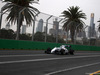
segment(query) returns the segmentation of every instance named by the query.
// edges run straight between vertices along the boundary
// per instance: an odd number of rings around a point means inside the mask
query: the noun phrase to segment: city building
[[[49,30],[50,35],[56,36],[56,30],[52,28],[50,29]]]
[[[94,26],[94,13],[91,13],[91,17],[89,18],[91,18],[90,23],[91,28],[95,27]]]
[[[57,21],[57,17],[54,22],[53,20],[53,28],[49,29],[49,34],[54,36],[55,37],[58,35],[59,38],[64,38],[62,39],[66,40],[66,33],[67,35],[66,31],[62,30],[64,29],[59,29],[59,22]]]
[[[57,21],[57,17],[54,22],[53,20],[53,29],[52,27],[49,31],[49,33],[55,37],[58,33],[59,31],[59,22]]]
[[[90,26],[88,28],[88,36],[89,38],[94,37],[96,36],[95,31],[96,33],[95,29],[94,18],[94,13],[91,13],[91,15],[90,19],[91,17],[90,22]]]
[[[66,38],[67,32],[61,29],[58,29],[58,32],[56,32],[56,30],[52,28],[52,29],[49,30],[50,35],[53,35],[55,38],[57,33],[58,34],[59,38],[67,39]]]
[[[42,32],[43,28],[43,19],[40,19],[37,26],[36,31],[37,32]]]
[[[26,34],[26,28],[27,26],[26,25],[22,25],[22,29],[21,34]]]
[[[53,29],[58,30],[59,28],[59,22],[57,21],[57,17],[54,22],[53,20]]]
[[[65,41],[67,37],[67,35],[66,37],[67,33],[67,32],[62,29],[59,29],[58,32],[59,37],[64,39]]]

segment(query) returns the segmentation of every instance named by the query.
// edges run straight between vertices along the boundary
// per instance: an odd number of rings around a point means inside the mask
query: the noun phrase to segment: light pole
[[[19,40],[20,28],[20,23],[21,13],[27,8],[23,8],[19,13],[18,16],[18,20],[17,29],[16,40]]]
[[[53,16],[51,15],[48,19],[47,17],[46,23],[46,27],[45,38],[45,43],[47,40],[47,36],[48,24],[48,20]]]
[[[34,17],[33,25],[32,34],[32,41],[34,41],[34,32],[35,26],[36,16],[41,13],[39,11]]]
[[[1,11],[0,18],[0,28],[1,30],[2,19],[2,15],[3,15]]]

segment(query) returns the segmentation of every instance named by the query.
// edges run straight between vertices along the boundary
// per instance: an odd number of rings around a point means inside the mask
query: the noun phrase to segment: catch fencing
[[[40,12],[36,17],[35,22],[33,22],[31,26],[27,26],[25,22],[23,22],[23,24],[20,29],[20,36],[19,40],[35,41],[44,42],[60,43],[70,44],[85,45],[96,46],[100,46],[100,34],[98,30],[98,29],[95,28],[94,32],[93,33],[90,29],[89,31],[89,26],[85,25],[84,25],[83,29],[79,32],[76,31],[75,33],[74,40],[75,40],[73,44],[71,40],[70,32],[67,33],[67,32],[63,30],[63,24],[64,26],[63,19],[62,17],[58,17],[48,14],[47,14]],[[16,40],[17,25],[15,24],[16,25],[9,23],[6,19],[6,18],[8,15],[8,13],[4,13],[3,15],[2,13],[2,19],[0,15],[0,18],[1,25],[0,34],[0,39],[11,39]],[[7,32],[8,31],[10,30],[8,29],[12,29],[13,31],[13,33]],[[91,35],[94,33],[94,34],[92,37]],[[13,36],[10,36],[11,34]],[[10,35],[8,35],[9,33]]]

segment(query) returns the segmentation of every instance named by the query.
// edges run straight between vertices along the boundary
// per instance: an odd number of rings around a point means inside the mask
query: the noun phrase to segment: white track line
[[[90,56],[79,56],[71,57],[67,57],[55,58],[50,58],[38,59],[26,60],[22,60],[14,61],[10,61],[0,62],[0,64],[6,64],[17,63],[30,62],[43,61],[56,60],[68,59],[77,58],[85,58],[92,57],[96,57],[100,56],[100,55],[92,55]]]
[[[78,54],[100,54],[100,53],[75,53]]]
[[[55,71],[44,75],[51,75],[59,73],[64,72],[71,70],[79,69],[80,68],[87,67],[95,65],[100,64],[100,62],[96,62],[98,63],[94,63],[85,65],[74,67],[70,68],[57,71]]]
[[[0,55],[0,57],[18,57],[31,56],[41,56],[48,55],[52,55],[50,54],[32,54],[34,55],[30,54],[32,55]],[[84,54],[100,54],[100,53],[75,53],[79,55]]]
[[[0,56],[0,57],[24,57],[24,56],[43,56],[47,54],[33,54],[33,55],[2,55],[2,56]],[[48,55],[48,54],[47,55]]]

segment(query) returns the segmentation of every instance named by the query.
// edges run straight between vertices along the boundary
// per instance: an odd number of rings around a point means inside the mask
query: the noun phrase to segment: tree
[[[67,31],[67,34],[70,29],[71,39],[74,44],[74,35],[75,35],[75,31],[77,29],[77,31],[80,31],[83,28],[84,22],[81,19],[86,19],[86,16],[85,13],[83,13],[81,10],[79,10],[80,8],[77,6],[74,7],[74,6],[70,7],[67,10],[65,10],[62,12],[63,15],[61,16],[64,17],[64,20],[63,23],[65,24],[63,25],[63,29]],[[79,25],[79,26],[78,26]],[[77,28],[76,28],[77,27]]]
[[[7,30],[5,29],[1,29],[0,32],[0,38],[5,39],[15,39],[15,32],[11,29]]]
[[[34,40],[37,41],[44,41],[44,33],[40,32],[36,32],[34,36]]]
[[[47,35],[47,42],[55,42],[56,38],[55,37],[51,35]]]
[[[34,3],[38,3],[36,1],[32,0],[2,0],[3,2],[7,2],[3,7],[2,11],[6,12],[10,12],[9,13],[6,19],[7,19],[7,22],[8,20],[11,24],[14,23],[14,24],[17,23],[17,27],[18,29],[17,30],[18,36],[20,33],[20,28],[24,20],[26,21],[26,25],[29,25],[29,27],[32,23],[34,19],[35,14],[38,14],[36,13],[40,11],[34,7],[33,8],[30,4]],[[19,13],[21,13],[20,15],[20,19],[19,17]],[[18,22],[19,22],[19,26],[18,26]],[[20,37],[16,38],[19,39],[19,38]]]
[[[20,34],[20,40],[31,40],[31,37],[25,34]]]

